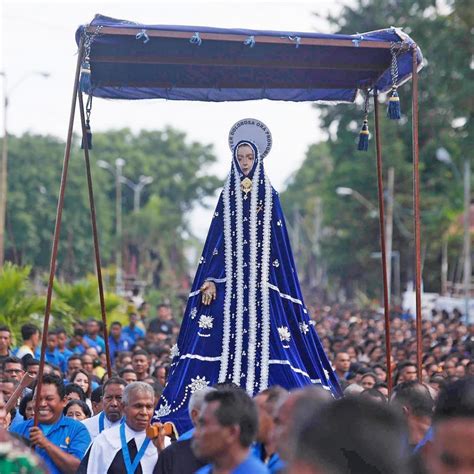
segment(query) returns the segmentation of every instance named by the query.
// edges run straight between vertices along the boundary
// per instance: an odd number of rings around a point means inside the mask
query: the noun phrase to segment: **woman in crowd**
[[[31,392],[27,394],[21,399],[19,406],[19,412],[23,417],[25,421],[33,418],[34,416],[34,408],[33,393]]]
[[[86,401],[86,396],[82,388],[78,385],[74,383],[70,383],[65,386],[65,398],[68,402],[74,400],[80,400],[84,402]]]
[[[63,411],[64,415],[75,420],[82,421],[86,419],[91,417],[91,411],[87,404],[80,400],[71,400],[66,406]]]
[[[91,378],[89,374],[85,369],[79,369],[73,373],[70,378],[70,383],[78,385],[82,389],[86,396],[86,402],[90,409],[92,407],[90,399],[92,388]]]

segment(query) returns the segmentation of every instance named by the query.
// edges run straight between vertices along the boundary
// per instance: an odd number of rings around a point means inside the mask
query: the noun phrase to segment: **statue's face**
[[[243,145],[238,148],[237,153],[237,159],[242,172],[246,177],[252,169],[254,162],[255,158],[253,149],[248,145]]]

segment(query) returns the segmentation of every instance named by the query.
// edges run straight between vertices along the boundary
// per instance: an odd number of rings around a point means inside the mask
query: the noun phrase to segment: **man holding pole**
[[[65,404],[63,380],[50,374],[43,376],[40,393],[35,393],[34,397],[39,396],[38,426],[34,426],[33,420],[24,421],[10,430],[29,440],[35,447],[37,454],[44,460],[49,472],[53,474],[62,474],[75,473],[91,441],[87,428],[80,422],[64,416],[63,411]]]

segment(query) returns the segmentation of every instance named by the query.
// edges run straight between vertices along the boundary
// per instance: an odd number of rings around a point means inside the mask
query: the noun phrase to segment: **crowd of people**
[[[244,473],[287,472],[296,474],[325,473],[425,473],[474,472],[474,456],[470,448],[474,440],[474,325],[466,325],[460,313],[433,312],[422,324],[423,363],[421,384],[417,381],[415,319],[408,313],[394,311],[391,316],[393,392],[388,393],[383,316],[376,312],[338,306],[311,308],[314,324],[346,396],[337,400],[318,385],[288,391],[278,386],[270,387],[252,398],[234,384],[219,384],[196,391],[190,396],[188,411],[194,429],[178,434],[171,424],[158,424],[151,432],[149,426],[169,374],[171,360],[170,353],[179,333],[179,325],[169,305],[163,303],[150,318],[148,303],[143,303],[131,315],[127,327],[116,321],[110,324],[108,342],[112,367],[111,377],[107,372],[106,344],[101,323],[93,317],[76,323],[71,333],[59,327],[48,332],[44,372],[39,395],[35,390],[39,367],[40,329],[31,323],[21,326],[22,343],[13,348],[11,328],[0,326],[0,443],[6,440],[21,451],[20,446],[35,446],[36,459],[29,449],[22,459],[31,458],[30,469],[17,472],[90,473]],[[0,468],[15,451],[0,452]],[[34,427],[35,405],[38,424]]]
[[[342,386],[350,391],[375,387],[387,396],[387,368],[385,346],[385,321],[381,312],[333,306],[313,309],[313,316],[321,342],[331,359]],[[439,391],[445,384],[474,373],[474,324],[466,325],[464,316],[456,310],[452,313],[432,310],[430,317],[422,320],[422,381],[430,386],[431,390]],[[415,318],[410,313],[395,309],[392,313],[390,320],[392,381],[395,386],[399,382],[417,380],[417,357],[416,324]],[[357,387],[347,388],[354,383]]]

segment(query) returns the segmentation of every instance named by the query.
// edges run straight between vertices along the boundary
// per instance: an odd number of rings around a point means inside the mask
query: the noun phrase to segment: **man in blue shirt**
[[[288,392],[280,386],[272,386],[256,395],[254,399],[258,412],[258,431],[256,439],[258,441],[252,446],[252,451],[261,461],[265,463],[268,469],[273,474],[284,470],[284,464],[277,453],[275,441],[273,434],[275,428],[274,415],[276,409],[288,396]]]
[[[139,316],[135,313],[131,313],[129,317],[129,325],[123,328],[122,334],[126,336],[130,339],[136,344],[137,339],[145,337],[145,331],[136,325],[139,321]]]
[[[64,328],[60,328],[56,331],[57,333],[58,343],[57,347],[59,352],[62,354],[66,361],[67,363],[67,361],[72,354],[73,356],[73,351],[72,351],[67,348],[68,336],[66,331]]]
[[[64,385],[61,379],[53,375],[48,374],[43,377],[40,395],[35,392],[35,396],[40,396],[38,418],[39,426],[33,427],[33,420],[26,421],[15,426],[11,431],[29,440],[35,447],[37,453],[45,462],[51,474],[71,474],[75,473],[91,441],[87,428],[80,422],[64,416],[63,411],[65,405],[64,390]]]
[[[109,343],[109,347],[112,365],[114,363],[114,359],[118,352],[131,351],[134,346],[134,342],[126,336],[122,334],[122,326],[120,322],[116,321],[111,324],[110,328]]]
[[[205,402],[200,413],[192,442],[192,450],[198,458],[209,460],[211,464],[205,466],[198,470],[195,474],[209,474],[213,472],[226,472],[234,474],[268,474],[269,472],[266,466],[251,453],[250,447],[257,433],[258,421],[257,410],[253,401],[242,388],[214,390],[205,396]]]
[[[66,360],[63,355],[59,352],[58,347],[58,335],[56,331],[49,331],[47,338],[47,349],[45,355],[46,361],[50,364],[55,365],[59,367],[62,373],[64,373],[67,371],[67,367]]]
[[[83,338],[83,343],[84,347],[92,347],[96,348],[96,349],[99,354],[105,351],[105,342],[103,338],[99,336],[100,328],[98,321],[92,318],[89,318],[86,324],[86,334]]]

